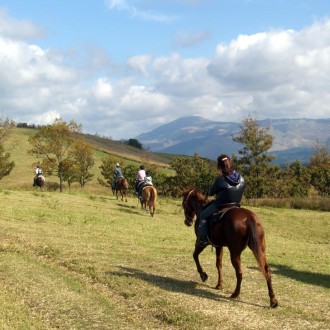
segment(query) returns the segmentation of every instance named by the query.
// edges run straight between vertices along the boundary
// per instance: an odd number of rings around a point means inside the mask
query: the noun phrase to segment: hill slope
[[[91,183],[88,185],[99,185],[96,178],[101,177],[100,166],[102,163],[102,159],[106,157],[110,154],[118,157],[118,162],[125,164],[131,164],[136,165],[137,169],[140,163],[153,163],[160,167],[167,167],[168,159],[150,152],[144,151],[127,145],[121,142],[107,139],[91,135],[83,135],[85,141],[91,144],[94,150],[94,156],[95,164],[91,171],[94,176]],[[27,189],[27,188],[31,189],[34,175],[34,164],[39,161],[37,158],[29,154],[28,151],[32,147],[28,141],[29,137],[30,137],[38,132],[34,129],[24,128],[15,128],[7,145],[10,156],[10,160],[15,162],[15,166],[10,175],[3,178],[0,182],[0,188],[12,188],[14,187]],[[48,182],[53,181],[58,183],[58,178],[47,177]]]

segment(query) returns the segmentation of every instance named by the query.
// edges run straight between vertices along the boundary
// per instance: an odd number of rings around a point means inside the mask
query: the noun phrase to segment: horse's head
[[[191,189],[182,192],[182,198],[183,196],[182,205],[184,212],[185,219],[184,220],[184,224],[188,226],[192,226],[195,217],[197,213],[200,209],[205,203],[205,199],[202,193],[197,189]]]

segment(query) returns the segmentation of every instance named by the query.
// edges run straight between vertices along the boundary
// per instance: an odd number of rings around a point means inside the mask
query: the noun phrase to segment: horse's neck
[[[205,204],[206,206],[206,200],[198,198],[197,197],[194,201],[193,206],[195,210],[196,211],[200,210]]]

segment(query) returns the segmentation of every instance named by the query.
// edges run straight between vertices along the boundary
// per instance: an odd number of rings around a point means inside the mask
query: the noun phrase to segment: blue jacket
[[[123,177],[122,171],[120,167],[116,167],[113,173],[114,173],[114,179],[119,179],[117,178]]]

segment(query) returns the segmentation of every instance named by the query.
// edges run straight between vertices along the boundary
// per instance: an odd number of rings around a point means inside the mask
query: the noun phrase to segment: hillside
[[[203,157],[214,159],[221,153],[231,154],[236,153],[242,146],[232,141],[232,136],[239,133],[241,123],[231,122],[221,122],[211,121],[198,116],[193,116],[189,117],[184,117],[159,127],[149,132],[140,135],[136,138],[153,151],[174,154],[192,155],[196,153]],[[306,164],[310,158],[313,146],[317,140],[322,144],[329,144],[330,140],[330,119],[315,120],[311,119],[268,119],[259,121],[260,127],[270,127],[269,133],[275,138],[270,153],[276,156],[275,162],[282,165],[286,162],[292,162],[297,159]]]
[[[91,171],[95,175],[89,185],[99,185],[96,178],[101,177],[100,168],[99,168],[102,163],[102,159],[106,157],[110,154],[118,157],[118,162],[124,165],[132,164],[138,166],[142,163],[152,163],[162,168],[167,168],[168,166],[169,158],[146,151],[140,150],[127,145],[121,142],[107,139],[91,135],[83,135],[85,141],[91,144],[94,150],[94,154],[95,164]],[[3,178],[0,182],[0,188],[10,188],[14,187],[28,189],[32,188],[32,183],[34,175],[34,165],[38,160],[37,158],[29,154],[28,151],[31,147],[28,141],[29,137],[36,134],[36,130],[27,128],[15,128],[7,145],[11,160],[15,162],[15,166],[10,175]],[[47,177],[47,182],[51,181],[58,182],[58,178]]]

